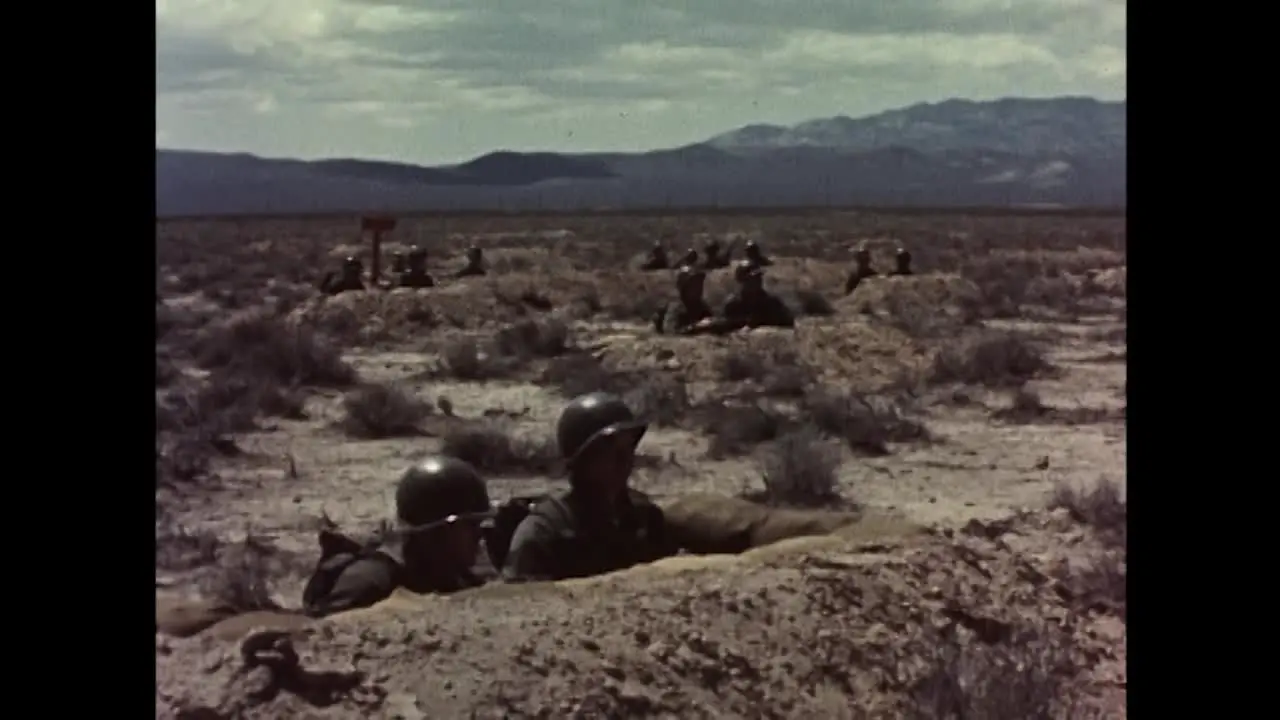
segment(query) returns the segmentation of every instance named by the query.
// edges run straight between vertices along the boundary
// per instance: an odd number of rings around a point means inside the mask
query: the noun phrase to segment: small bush
[[[720,380],[724,382],[740,382],[750,380],[762,381],[768,376],[770,368],[769,359],[761,353],[749,350],[739,352],[732,352],[719,358],[717,362],[717,369]]]
[[[931,435],[923,424],[906,416],[901,406],[889,398],[840,393],[827,389],[811,391],[804,399],[802,407],[807,418],[821,431],[842,440],[855,452],[870,456],[883,456],[890,453],[889,443],[928,441]]]
[[[773,440],[793,424],[790,420],[775,410],[760,404],[736,405],[717,403],[700,408],[700,425],[710,437],[707,453],[710,458],[719,459],[747,454],[760,444]]]
[[[594,392],[624,393],[633,384],[626,375],[609,371],[599,360],[587,353],[577,352],[552,359],[545,368],[539,381],[541,385],[553,387],[564,397],[571,398]]]
[[[686,384],[677,378],[664,375],[657,375],[625,394],[624,399],[639,418],[659,427],[671,427],[680,423],[692,406]]]
[[[755,499],[774,506],[802,507],[820,507],[841,503],[841,498],[838,490],[837,473],[840,463],[839,451],[825,443],[813,427],[803,427],[779,437],[761,456],[760,461],[765,488],[764,492]]]
[[[472,338],[462,338],[449,343],[443,348],[442,357],[444,368],[451,377],[466,381],[479,381],[496,378],[506,374],[507,367]]]
[[[1092,527],[1106,544],[1119,547],[1125,546],[1127,539],[1127,503],[1118,484],[1107,478],[1103,478],[1087,491],[1065,483],[1059,483],[1055,488],[1049,502],[1049,509],[1065,509],[1075,521]]]
[[[343,430],[351,436],[363,439],[377,439],[418,435],[422,433],[419,424],[435,410],[433,404],[398,386],[377,383],[362,386],[346,394],[343,399],[344,416],[340,423]]]
[[[278,604],[272,599],[270,581],[272,570],[271,556],[273,552],[271,545],[250,535],[241,544],[225,549],[220,555],[218,568],[201,579],[200,588],[205,596],[239,612],[245,612],[280,609]]]
[[[356,382],[356,372],[342,357],[340,348],[311,328],[304,325],[292,326],[277,316],[262,312],[251,312],[240,315],[225,323],[209,329],[198,343],[198,361],[206,369],[231,369],[240,375],[261,377],[285,385],[306,385],[343,388]]]
[[[1070,709],[1069,687],[1065,680],[1076,673],[1070,641],[1064,634],[1047,629],[1043,632],[1027,631],[1024,636],[1001,643],[988,643],[977,640],[963,642],[955,632],[943,634],[928,643],[927,670],[914,684],[905,716],[914,720],[941,720],[950,718],[1047,720],[1065,716]]]
[[[463,425],[452,429],[445,434],[442,441],[441,453],[464,460],[482,472],[494,474],[550,474],[558,468],[560,457],[554,445],[548,440],[534,440],[515,436],[507,427],[495,422],[481,422]]]
[[[944,347],[935,357],[929,375],[929,381],[936,384],[951,383],[975,384],[992,387],[1020,385],[1034,377],[1051,370],[1052,366],[1038,347],[1025,337],[1014,333],[996,332],[962,340]]]
[[[567,324],[555,318],[534,320],[524,320],[505,327],[499,330],[495,337],[495,346],[500,355],[519,358],[557,357],[571,350],[570,333]]]
[[[835,309],[827,298],[819,292],[811,289],[795,290],[794,301],[798,315],[811,316],[827,316],[834,315]]]

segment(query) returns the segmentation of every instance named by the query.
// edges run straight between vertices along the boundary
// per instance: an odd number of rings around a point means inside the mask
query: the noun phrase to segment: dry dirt
[[[158,222],[157,391],[157,599],[212,596],[247,610],[297,606],[322,521],[363,533],[388,518],[395,476],[417,456],[448,447],[483,464],[496,499],[562,487],[546,443],[565,397],[596,386],[617,389],[654,421],[633,485],[664,500],[689,492],[754,493],[784,504],[824,499],[863,510],[866,521],[833,537],[791,540],[739,556],[683,557],[601,578],[544,586],[492,586],[450,597],[397,596],[377,607],[273,636],[244,621],[181,640],[157,633],[157,717],[1123,717],[1125,713],[1125,227],[1123,218],[875,215],[835,212],[792,216],[604,217],[479,217],[401,221],[390,247],[420,243],[440,279],[471,242],[484,248],[491,273],[418,291],[376,291],[320,299],[312,289],[320,274],[359,246],[355,220]],[[767,285],[804,313],[796,331],[763,329],[724,338],[655,337],[649,314],[674,295],[670,275],[629,270],[634,257],[665,232],[677,233],[671,251],[712,236],[733,242],[755,237],[774,258]],[[883,269],[899,242],[916,255],[916,277],[867,279],[849,298],[840,295],[854,248],[866,241]],[[729,291],[729,273],[717,272],[707,282],[713,303]]]

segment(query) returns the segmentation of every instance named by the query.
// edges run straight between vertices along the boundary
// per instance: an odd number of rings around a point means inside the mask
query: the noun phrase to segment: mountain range
[[[793,126],[751,124],[688,146],[637,153],[565,153],[496,151],[457,165],[427,167],[403,163],[353,159],[300,160],[181,150],[156,149],[156,217],[170,216],[491,209],[554,209],[743,206],[1021,205],[1122,206],[1126,203],[1126,103],[1076,97],[1040,99],[1010,98],[992,101],[951,100],[920,104],[859,118],[842,116],[806,121]]]

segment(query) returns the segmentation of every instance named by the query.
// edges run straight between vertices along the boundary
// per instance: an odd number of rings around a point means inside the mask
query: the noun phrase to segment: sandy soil
[[[396,596],[378,607],[272,635],[270,617],[223,626],[187,640],[157,635],[157,718],[301,717],[699,717],[716,718],[989,716],[1014,707],[1028,717],[1124,717],[1125,608],[1091,590],[1085,574],[1098,557],[1123,557],[1123,547],[1066,511],[1045,509],[1055,487],[1126,483],[1124,296],[1107,306],[1050,322],[1034,313],[982,323],[1037,338],[1058,370],[1024,385],[1049,409],[1031,419],[1000,419],[1013,391],[969,386],[930,388],[914,403],[934,440],[895,445],[886,457],[863,457],[844,449],[838,487],[879,520],[828,538],[795,540],[735,557],[684,557],[592,580],[542,586],[488,587],[448,598]],[[438,436],[357,441],[341,432],[342,392],[316,389],[306,398],[306,420],[267,419],[257,431],[235,436],[241,454],[217,460],[218,482],[197,492],[157,489],[167,526],[229,544],[250,534],[271,544],[281,560],[271,587],[280,605],[294,606],[314,554],[315,530],[322,515],[348,528],[371,528],[389,515],[394,478],[413,458],[439,448]],[[400,383],[422,398],[448,398],[454,418],[490,418],[522,436],[547,438],[564,397],[525,378],[472,384],[439,376],[438,339],[363,343],[345,355],[365,381]],[[852,388],[881,386],[902,367],[927,365],[925,344],[907,345],[874,316],[840,306],[836,315],[801,320],[801,352],[825,370],[821,380]],[[640,321],[587,317],[573,320],[574,339],[611,363],[680,373],[694,395],[716,391],[712,354],[773,342],[766,331],[732,339],[656,339]],[[655,428],[640,449],[655,460],[638,470],[633,485],[660,498],[701,491],[731,494],[762,487],[755,455],[712,461],[704,434],[681,428]],[[157,561],[157,592],[194,597],[207,564]],[[490,478],[497,499],[561,487],[559,478],[515,474]],[[1095,251],[1082,262],[1114,275],[1124,256]],[[990,677],[1011,675],[1003,663],[1015,663],[1026,687],[993,686]],[[174,294],[187,307],[203,307],[197,294]],[[1033,699],[1058,686],[1057,700]]]

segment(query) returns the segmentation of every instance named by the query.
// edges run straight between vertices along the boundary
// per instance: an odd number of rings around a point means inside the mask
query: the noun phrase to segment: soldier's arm
[[[512,538],[510,548],[502,569],[502,580],[509,582],[534,582],[555,580],[559,575],[555,547],[556,532],[545,519],[537,515],[530,515],[521,522]]]

